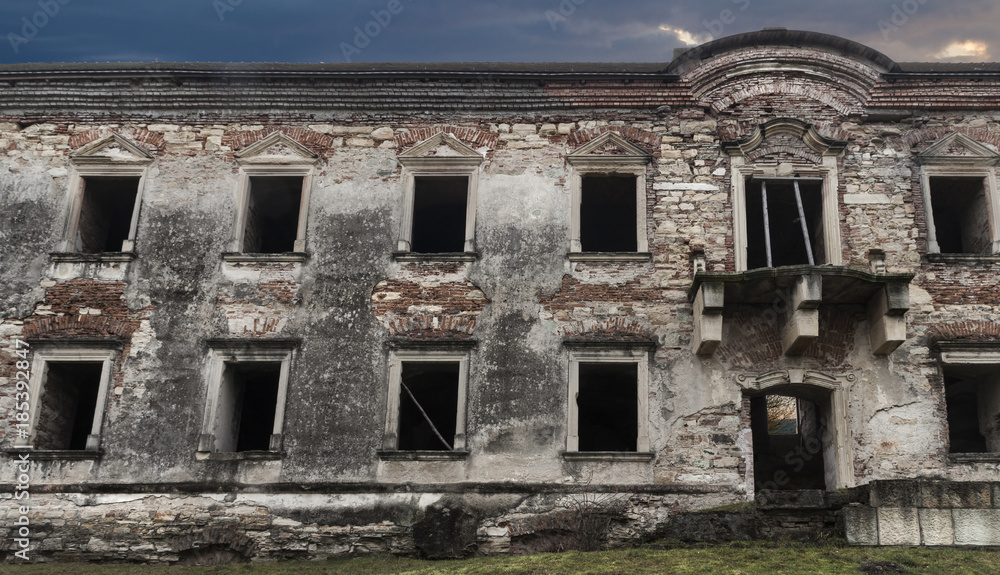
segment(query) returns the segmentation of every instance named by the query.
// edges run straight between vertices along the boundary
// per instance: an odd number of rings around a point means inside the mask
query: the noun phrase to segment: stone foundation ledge
[[[1000,546],[1000,482],[961,482],[918,480],[893,480],[871,482],[869,505],[853,505],[845,508],[842,513],[844,532],[848,541],[853,545],[886,546]]]
[[[30,541],[29,555],[33,562],[62,561],[132,562],[195,565],[299,559],[321,560],[333,557],[376,554],[438,558],[458,558],[476,554],[525,553],[583,547],[583,539],[599,547],[631,546],[646,539],[671,515],[678,511],[738,503],[745,495],[725,486],[706,486],[699,490],[662,489],[656,493],[602,489],[537,492],[526,491],[449,493],[444,491],[315,493],[296,492],[98,493],[32,491],[27,515]],[[0,546],[0,563],[14,563],[15,533],[21,515],[10,495],[0,498],[0,537],[8,543]]]

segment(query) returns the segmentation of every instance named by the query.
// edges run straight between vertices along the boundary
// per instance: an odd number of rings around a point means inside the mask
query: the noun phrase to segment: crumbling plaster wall
[[[726,374],[747,367],[726,347],[717,359],[699,359],[687,353],[691,322],[685,291],[692,275],[687,260],[692,245],[707,248],[710,269],[731,269],[727,186],[727,158],[718,150],[717,122],[688,111],[629,125],[661,138],[648,189],[652,264],[568,263],[565,258],[570,212],[565,154],[572,150],[566,132],[606,129],[603,121],[541,125],[479,123],[477,128],[499,134],[498,148],[490,151],[481,176],[476,235],[480,261],[448,265],[395,262],[390,259],[402,207],[400,172],[390,140],[371,137],[376,127],[313,125],[309,130],[335,135],[314,180],[307,235],[309,258],[305,263],[221,263],[231,233],[238,173],[225,146],[206,150],[213,133],[261,132],[262,125],[133,125],[125,128],[163,132],[164,144],[147,178],[137,238],[139,258],[110,272],[107,265],[46,263],[65,216],[68,144],[69,135],[102,126],[35,125],[20,131],[8,123],[5,139],[14,145],[5,166],[11,253],[7,276],[7,331],[48,314],[103,313],[112,311],[73,300],[54,313],[43,302],[56,283],[79,283],[85,300],[111,276],[125,281],[120,305],[131,317],[141,344],[125,361],[129,377],[118,376],[104,436],[105,457],[93,466],[92,481],[234,481],[260,463],[193,462],[192,448],[203,410],[205,356],[203,340],[215,337],[300,337],[303,341],[289,394],[286,455],[279,476],[308,480],[371,480],[384,408],[384,342],[389,334],[372,313],[372,291],[384,281],[459,282],[481,291],[487,303],[475,307],[471,336],[477,339],[469,404],[473,457],[459,468],[462,480],[547,480],[561,475],[566,398],[562,336],[603,329],[601,322],[624,318],[655,335],[661,346],[655,357],[651,389],[656,449],[669,445],[676,423],[701,412],[739,404],[738,389]],[[878,387],[880,393],[854,392],[855,426],[861,453],[873,447],[879,470],[856,470],[859,477],[913,473],[913,456],[940,472],[942,413],[929,353],[917,340],[897,353],[914,359],[904,362],[871,357],[849,337],[863,332],[863,314],[857,309],[841,343],[817,344],[811,361],[772,357],[771,367],[807,365],[872,373],[858,385]],[[843,160],[842,232],[851,264],[861,265],[868,247],[884,249],[891,270],[916,271],[922,221],[905,146],[884,142],[905,127],[845,124],[853,142]],[[994,318],[982,305],[969,317],[966,270],[953,283],[917,277],[913,329],[949,319]],[[607,479],[645,482],[679,476],[674,463],[643,466]],[[897,425],[917,425],[909,443],[897,436],[892,447],[879,442],[882,410]],[[750,345],[738,314],[729,321],[731,347]],[[734,483],[734,465],[723,472],[700,474],[709,483]],[[159,429],[157,444],[139,449],[130,440],[152,429]],[[959,297],[922,296],[923,286]]]
[[[3,346],[19,336],[53,337],[109,335],[109,325],[79,321],[80,317],[114,317],[127,324],[105,416],[100,460],[33,462],[36,484],[363,484],[544,483],[650,485],[720,489],[724,495],[685,498],[674,506],[705,507],[748,498],[744,402],[735,374],[790,368],[857,375],[849,394],[855,481],[929,476],[960,480],[986,480],[998,473],[996,463],[949,463],[941,377],[925,333],[937,326],[973,321],[987,325],[1000,319],[991,264],[921,264],[926,228],[913,154],[935,133],[956,130],[998,138],[1000,113],[920,113],[892,122],[864,122],[800,94],[795,97],[767,95],[741,100],[738,108],[707,113],[701,107],[643,112],[622,109],[577,114],[454,114],[438,116],[326,114],[306,121],[273,116],[262,122],[232,116],[205,123],[162,117],[0,124],[0,179],[5,256],[0,281]],[[734,271],[729,157],[719,147],[723,135],[780,116],[822,122],[821,128],[851,142],[838,162],[840,221],[845,265],[867,269],[869,249],[884,249],[889,271],[914,272],[907,343],[888,358],[871,356],[863,308],[824,308],[822,320],[833,327],[800,359],[774,353],[780,318],[752,308],[727,311],[725,342],[714,357],[697,357],[691,351],[692,314],[686,291],[692,281],[691,250],[704,250],[709,271]],[[615,338],[650,335],[659,343],[649,369],[653,462],[564,462],[567,400],[566,336],[593,335]],[[194,458],[205,407],[208,338],[301,338],[289,386],[284,427],[284,456],[278,461],[201,461]],[[468,406],[469,458],[458,462],[379,461],[386,406],[386,342],[393,337],[423,339],[474,338]],[[398,139],[413,131],[455,127],[482,135],[465,141],[483,154],[475,237],[480,259],[465,263],[413,263],[392,259],[404,207]],[[156,157],[148,172],[136,240],[138,258],[131,263],[54,263],[49,259],[66,221],[70,142],[94,130],[156,135],[146,145]],[[568,262],[571,171],[564,158],[584,140],[607,129],[646,135],[652,163],[646,192],[651,263]],[[308,259],[300,263],[222,262],[232,234],[239,177],[232,152],[275,129],[290,130],[318,155],[306,230]],[[427,291],[393,311],[394,324],[380,314],[378,295],[407,284]],[[12,417],[12,360],[0,365],[0,413]],[[447,329],[426,329],[416,316],[439,314],[456,319]],[[75,324],[38,327],[53,314]],[[428,293],[441,300],[440,311],[427,308]],[[5,446],[11,445],[10,424],[0,427]]]

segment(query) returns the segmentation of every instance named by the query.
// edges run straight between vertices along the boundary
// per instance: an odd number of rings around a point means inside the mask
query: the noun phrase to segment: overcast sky
[[[200,61],[234,62],[517,61],[669,62],[674,48],[698,44],[722,36],[774,26],[833,34],[861,42],[899,61],[1000,61],[1000,0],[830,0],[808,3],[801,0],[519,0],[497,1],[471,0],[0,0],[1,62]]]

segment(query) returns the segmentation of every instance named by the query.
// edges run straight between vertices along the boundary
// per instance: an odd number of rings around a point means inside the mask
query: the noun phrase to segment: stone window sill
[[[242,452],[197,452],[196,458],[200,460],[217,461],[269,460],[281,460],[284,454],[279,451],[244,451]]]
[[[604,263],[639,262],[648,262],[652,260],[652,253],[648,252],[572,252],[567,255],[568,261],[573,262]]]
[[[309,258],[309,254],[305,252],[263,253],[250,253],[228,252],[222,254],[222,259],[227,262],[234,263],[289,263],[304,262]]]
[[[561,454],[564,460],[569,461],[590,461],[613,462],[617,461],[626,462],[649,462],[654,458],[655,454],[651,452],[623,452],[601,451],[586,451],[584,452],[562,452]]]
[[[480,259],[480,254],[476,252],[418,253],[412,252],[397,252],[392,253],[393,260],[400,262],[472,262]]]
[[[928,262],[933,263],[977,264],[984,263],[993,263],[1000,262],[1000,254],[977,254],[955,253],[928,253],[924,255]]]
[[[93,253],[63,252],[50,252],[51,261],[55,263],[125,263],[133,261],[136,257],[135,252],[115,252]]]
[[[979,462],[988,463],[1000,463],[1000,453],[996,452],[992,452],[990,453],[953,453],[948,456],[949,460],[953,463],[975,463]]]
[[[378,456],[381,460],[388,461],[462,461],[468,459],[469,451],[452,451],[420,450],[409,451],[389,450],[378,451]]]
[[[13,459],[18,459],[23,455],[27,454],[29,460],[46,461],[96,460],[102,456],[103,452],[99,450],[45,450],[23,449],[8,449],[7,454]]]

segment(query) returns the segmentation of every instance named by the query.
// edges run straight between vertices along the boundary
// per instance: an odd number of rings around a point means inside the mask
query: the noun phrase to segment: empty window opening
[[[456,431],[460,369],[460,362],[402,362],[399,404],[398,450],[453,450]]]
[[[771,435],[797,435],[799,432],[798,419],[798,400],[794,397],[778,395],[766,396],[766,402],[768,421],[768,433]]]
[[[35,433],[34,448],[46,450],[84,450],[93,426],[103,366],[103,362],[47,362],[45,379],[39,400],[39,413]]]
[[[249,180],[249,194],[243,243],[243,251],[247,253],[275,253],[292,252],[298,235],[299,217],[303,180],[301,176],[288,177],[284,176],[251,176]]]
[[[129,239],[140,177],[85,177],[83,181],[83,193],[75,243],[78,251],[84,253],[120,252],[123,248],[123,242]]]
[[[991,235],[985,194],[984,179],[980,177],[929,177],[934,229],[940,252],[947,253],[990,254],[992,249]]]
[[[817,265],[825,263],[824,233],[822,223],[822,181],[801,179],[767,180],[748,179],[745,187],[747,227],[747,269],[796,265]]]
[[[994,366],[950,366],[945,366],[944,373],[946,409],[949,432],[949,453],[977,453],[1000,452],[1000,375]]]
[[[826,433],[823,420],[818,415],[822,406],[810,400],[782,395],[755,396],[750,398],[755,490],[767,489],[792,490],[826,488],[823,438]]]
[[[419,253],[437,253],[460,252],[465,251],[467,209],[469,181],[468,176],[421,176],[414,179],[413,218],[411,236],[411,251]]]
[[[582,179],[580,214],[580,236],[581,250],[585,252],[637,252],[637,176],[604,176],[586,175]]]
[[[220,394],[220,409],[218,421],[220,427],[218,435],[219,451],[229,452],[256,451],[269,450],[274,426],[281,367],[281,362],[253,362],[226,363]]]
[[[578,413],[579,451],[612,451],[633,452],[637,450],[638,423],[638,365],[634,363],[579,363],[579,387],[577,399]]]

